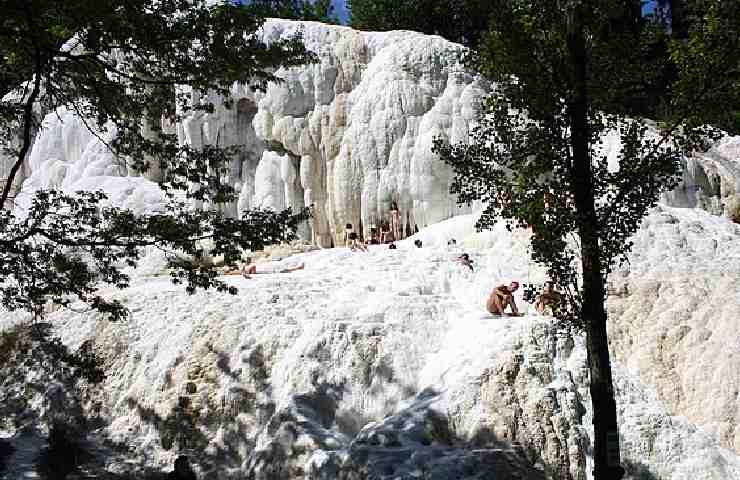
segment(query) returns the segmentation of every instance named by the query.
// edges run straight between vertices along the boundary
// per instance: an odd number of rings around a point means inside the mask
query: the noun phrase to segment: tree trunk
[[[13,187],[15,178],[23,164],[33,142],[32,134],[34,130],[34,107],[41,90],[42,65],[41,54],[38,48],[34,48],[34,61],[35,65],[34,74],[33,89],[25,100],[22,126],[23,126],[22,146],[17,155],[17,157],[5,181],[5,184],[0,195],[0,210],[5,209]],[[14,206],[10,205],[7,209],[12,210]]]
[[[620,464],[619,438],[606,328],[605,289],[599,246],[599,229],[595,207],[595,198],[589,149],[590,137],[588,120],[587,57],[585,37],[581,21],[575,12],[572,22],[568,45],[572,60],[574,87],[574,93],[569,105],[569,114],[571,126],[571,143],[573,159],[571,174],[581,248],[583,277],[583,288],[581,316],[587,332],[587,355],[590,374],[590,389],[593,411],[594,438],[593,453],[595,469],[594,476],[596,480],[620,480],[625,473]]]

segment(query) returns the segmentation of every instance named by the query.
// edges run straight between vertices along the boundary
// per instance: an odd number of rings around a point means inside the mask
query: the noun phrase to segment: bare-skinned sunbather
[[[241,275],[245,278],[250,279],[250,275],[259,274],[284,273],[288,273],[304,269],[306,264],[300,263],[299,265],[292,267],[287,267],[279,270],[267,271],[257,271],[257,264],[249,261],[240,268],[242,269],[234,268],[223,274],[228,275]]]
[[[491,292],[486,305],[489,312],[494,315],[499,315],[520,316],[514,299],[513,294],[519,287],[519,283],[513,280],[508,286],[503,284],[498,286]],[[505,311],[506,307],[511,307],[511,312],[509,315]]]
[[[535,307],[538,313],[543,314],[545,313],[545,309],[549,306],[551,310],[560,303],[562,296],[559,292],[554,289],[554,283],[551,281],[547,281],[541,294],[536,298]]]

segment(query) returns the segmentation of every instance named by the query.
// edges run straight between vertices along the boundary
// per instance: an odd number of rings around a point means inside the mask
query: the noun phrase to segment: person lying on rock
[[[245,265],[242,269],[241,273],[243,277],[249,279],[250,275],[257,274],[282,273],[290,273],[295,271],[304,269],[305,265],[303,262],[298,265],[293,267],[288,267],[280,269],[275,269],[271,271],[257,271],[257,264],[253,264]]]
[[[520,316],[514,299],[513,294],[519,287],[519,283],[516,281],[512,281],[508,286],[503,284],[493,289],[487,301],[486,307],[489,312],[494,315],[499,315]],[[509,306],[511,309],[511,314],[507,314],[504,310]]]
[[[361,244],[363,243],[359,241],[359,238],[356,232],[351,232],[348,237],[350,242],[349,246],[350,250],[355,251],[362,251],[366,252],[368,251],[365,245]]]
[[[555,307],[561,300],[561,294],[554,289],[554,283],[551,281],[546,281],[542,293],[536,297],[535,308],[538,313],[544,314],[545,308],[549,305],[551,311],[554,305]]]
[[[240,268],[233,268],[223,274],[226,275],[241,275],[245,278],[250,279],[250,275],[257,274],[286,273],[294,272],[295,271],[305,269],[305,264],[301,263],[292,267],[287,267],[280,269],[271,269],[259,271],[257,269],[257,263],[252,263],[252,259],[247,259],[247,262]]]
[[[464,253],[456,258],[457,262],[470,269],[471,272],[475,271],[474,270],[473,266],[473,262],[469,257],[468,253]]]

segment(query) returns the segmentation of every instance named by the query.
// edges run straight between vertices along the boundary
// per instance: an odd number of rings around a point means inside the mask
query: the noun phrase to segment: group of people
[[[513,295],[519,288],[519,282],[513,281],[508,285],[499,285],[492,290],[486,303],[487,310],[494,315],[501,315],[520,316],[520,314]],[[552,309],[558,305],[562,299],[562,295],[554,289],[554,282],[546,281],[542,292],[535,298],[535,308],[538,313],[543,314],[548,306]],[[511,313],[506,312],[507,307],[510,309]]]
[[[370,225],[369,238],[363,243],[359,235],[354,229],[352,223],[345,224],[344,241],[344,246],[349,248],[353,251],[367,251],[367,245],[389,244],[391,249],[395,248],[394,242],[401,240],[404,238],[401,220],[401,214],[395,201],[391,203],[389,221],[382,221],[379,230],[375,224]]]
[[[370,227],[370,237],[366,243],[361,242],[359,236],[350,222],[345,225],[344,241],[345,245],[353,251],[362,251],[367,252],[367,245],[388,244],[390,249],[397,249],[394,241],[401,240],[400,213],[394,201],[391,206],[391,221],[381,224],[380,235],[374,225]],[[519,289],[520,285],[518,281],[512,281],[509,285],[502,284],[495,287],[491,292],[486,303],[487,310],[494,315],[504,315],[517,316],[521,315],[514,299],[514,293]],[[288,273],[304,269],[304,263],[280,268],[259,269],[257,264],[250,257],[241,268],[235,267],[223,273],[227,275],[241,275],[248,280],[252,275],[266,273]],[[547,281],[541,293],[536,296],[534,304],[536,311],[543,314],[548,305],[551,309],[561,302],[561,294],[555,290],[553,282]],[[473,261],[467,253],[463,253],[456,257],[455,261],[472,272],[474,271]],[[420,239],[416,239],[413,244],[418,248],[422,248],[423,244]],[[458,244],[455,239],[450,239],[447,247],[454,247]]]

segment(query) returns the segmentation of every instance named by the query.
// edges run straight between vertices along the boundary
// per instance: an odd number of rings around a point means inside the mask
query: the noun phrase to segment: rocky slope
[[[416,250],[407,239],[396,251],[374,246],[368,254],[354,254],[345,249],[318,250],[289,257],[282,264],[305,262],[305,271],[232,279],[241,290],[236,297],[204,292],[189,296],[158,275],[157,257],[150,257],[131,289],[111,293],[126,303],[132,314],[127,322],[110,325],[91,313],[57,312],[49,317],[68,346],[76,348],[87,341],[104,360],[108,376],[101,388],[82,388],[79,401],[98,422],[90,435],[102,449],[94,469],[124,474],[170,465],[176,454],[188,453],[204,478],[306,479],[355,478],[588,478],[590,405],[583,338],[557,335],[548,317],[491,318],[481,309],[487,291],[497,282],[513,279],[541,281],[544,274],[527,262],[527,232],[509,233],[502,229],[476,235],[471,216],[462,216],[419,232],[426,248]],[[614,367],[625,462],[637,478],[708,479],[740,478],[740,457],[722,446],[711,422],[660,400],[661,389],[649,386],[665,367],[636,371],[628,355]],[[647,218],[642,236],[658,235],[667,216],[724,235],[723,252],[738,255],[739,227],[704,212],[664,208]],[[628,279],[637,283],[665,250],[638,242]],[[695,395],[728,409],[736,404],[736,397],[712,390],[712,383],[688,376],[695,386]],[[475,274],[461,268],[445,243],[454,236],[477,263]],[[618,353],[624,353],[625,333],[614,331]],[[729,337],[733,330],[726,325],[715,329],[717,337]],[[698,340],[704,352],[716,346],[710,339]],[[645,312],[645,323],[659,323],[655,312]],[[666,234],[666,240],[680,244],[681,232]],[[721,369],[725,357],[702,361]],[[13,392],[12,383],[9,379],[2,392]],[[59,402],[61,415],[70,407]],[[609,305],[615,309],[624,296]]]
[[[740,277],[740,227],[700,211],[664,208],[645,220],[643,228],[634,239],[636,246],[629,268],[613,280],[614,293],[609,301],[610,337],[615,355],[645,382],[655,386],[657,392],[675,414],[684,415],[691,421],[717,436],[725,447],[740,451],[740,333],[740,287],[737,282]]]

